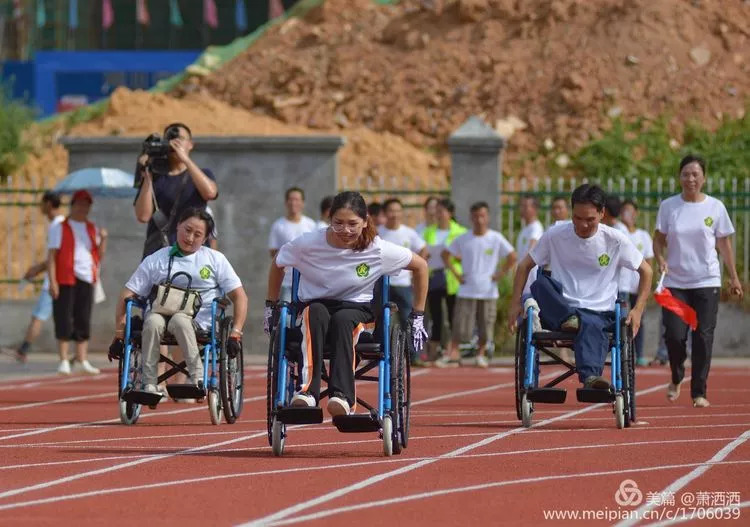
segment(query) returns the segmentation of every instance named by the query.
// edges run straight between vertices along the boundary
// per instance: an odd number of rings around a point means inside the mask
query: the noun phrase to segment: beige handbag
[[[166,316],[171,316],[181,312],[195,318],[201,307],[202,303],[201,295],[199,291],[191,288],[192,278],[187,272],[179,272],[170,276],[172,260],[170,257],[170,262],[167,281],[154,287],[151,296],[151,308],[153,312]],[[187,278],[187,287],[184,288],[173,285],[174,279],[182,274]]]

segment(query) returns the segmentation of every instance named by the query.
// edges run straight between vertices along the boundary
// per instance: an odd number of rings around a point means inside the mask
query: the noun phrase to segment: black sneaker
[[[608,380],[601,376],[591,376],[585,379],[584,388],[589,389],[605,390],[609,390],[611,386]]]

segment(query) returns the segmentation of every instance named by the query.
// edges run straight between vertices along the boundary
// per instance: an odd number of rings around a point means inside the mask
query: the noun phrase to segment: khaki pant
[[[194,382],[202,380],[203,376],[203,367],[200,357],[193,320],[190,316],[180,313],[167,318],[160,314],[151,312],[146,318],[142,332],[142,348],[144,356],[143,371],[143,384],[157,384],[158,374],[158,366],[160,355],[160,343],[167,329],[176,339],[185,357],[187,368]]]
[[[472,340],[475,328],[477,329],[480,345],[486,344],[494,335],[494,327],[496,319],[496,299],[482,299],[462,298],[458,297],[456,301],[453,317],[453,327],[454,333],[453,340],[457,342],[467,342]]]

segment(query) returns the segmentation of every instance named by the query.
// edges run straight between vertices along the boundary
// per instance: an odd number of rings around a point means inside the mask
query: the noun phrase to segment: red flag
[[[102,28],[106,30],[112,26],[114,22],[114,12],[113,7],[110,0],[103,0],[102,7]]]
[[[694,331],[696,330],[698,325],[697,314],[695,310],[683,301],[673,296],[669,290],[662,286],[664,275],[662,275],[654,295],[656,302],[664,308],[674,313]]]
[[[136,18],[138,23],[142,25],[150,25],[150,15],[147,7],[146,0],[137,0],[136,7]]]
[[[203,10],[204,22],[211,28],[215,29],[219,26],[217,7],[214,0],[204,0],[203,6]]]

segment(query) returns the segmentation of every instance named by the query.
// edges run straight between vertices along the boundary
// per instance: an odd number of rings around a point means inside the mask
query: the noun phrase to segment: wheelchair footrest
[[[287,407],[277,409],[276,416],[281,423],[292,425],[297,424],[318,424],[323,422],[323,412],[321,407]]]
[[[206,395],[205,391],[193,384],[167,384],[168,395],[174,399],[197,399],[204,398]]]
[[[579,388],[577,391],[577,399],[579,402],[596,403],[608,403],[614,401],[614,394],[611,390],[595,389]]]
[[[122,398],[125,402],[138,404],[146,406],[155,406],[161,401],[161,394],[137,390],[129,390],[123,393]]]
[[[554,388],[538,388],[536,389],[531,389],[526,392],[528,401],[551,404],[561,404],[565,402],[567,393],[566,389]]]
[[[333,417],[332,422],[340,432],[347,433],[359,433],[380,431],[381,425],[378,419],[371,414],[353,414],[351,415],[342,415]]]

